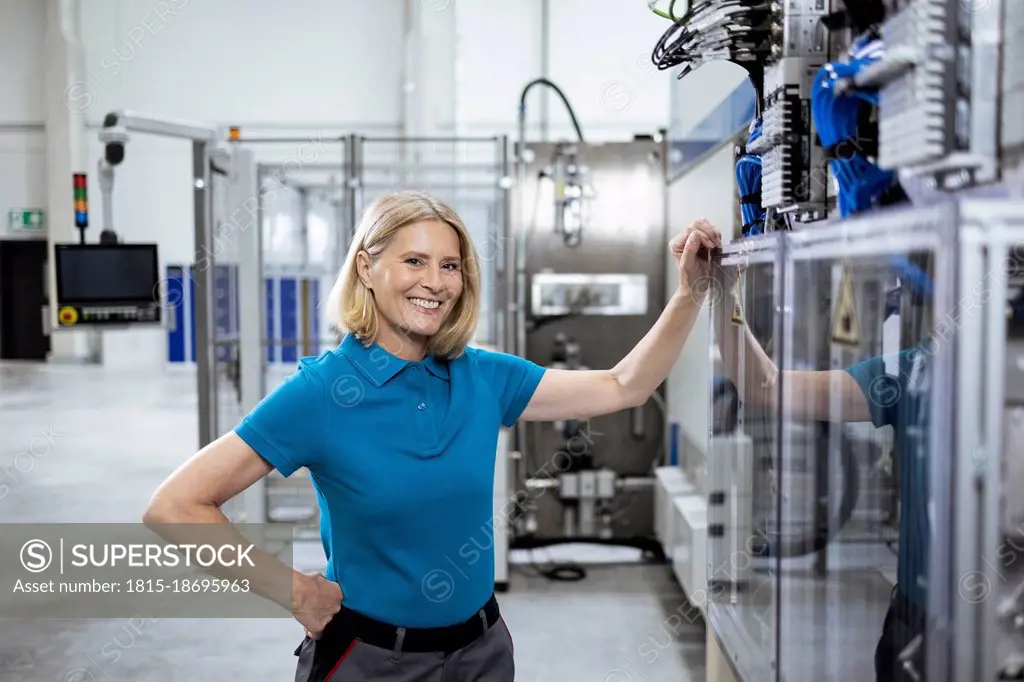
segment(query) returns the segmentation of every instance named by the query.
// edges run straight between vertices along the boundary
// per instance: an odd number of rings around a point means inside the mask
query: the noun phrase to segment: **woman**
[[[699,247],[719,247],[720,235],[705,221],[696,222],[669,245],[678,271],[678,288],[655,325],[630,354],[611,370],[549,371],[520,357],[468,347],[476,324],[480,292],[479,259],[466,227],[451,208],[424,193],[402,192],[380,198],[368,207],[326,306],[336,328],[349,330],[338,348],[301,361],[298,371],[273,391],[236,428],[199,452],[158,489],[144,518],[147,523],[228,523],[218,507],[276,468],[286,477],[303,466],[309,470],[321,509],[321,534],[329,566],[324,576],[294,573],[290,609],[307,634],[298,650],[297,681],[441,679],[480,682],[510,682],[514,675],[512,640],[495,602],[493,552],[467,557],[459,550],[486,532],[492,519],[494,458],[499,430],[523,419],[545,422],[602,415],[642,404],[668,376],[702,304],[697,289],[708,273],[695,257]]]

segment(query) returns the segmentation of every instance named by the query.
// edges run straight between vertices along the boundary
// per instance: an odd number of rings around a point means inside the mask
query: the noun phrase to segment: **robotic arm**
[[[211,144],[217,142],[219,130],[215,127],[199,123],[158,118],[128,111],[114,111],[105,116],[99,138],[104,145],[104,154],[97,164],[97,170],[102,197],[103,215],[103,229],[100,236],[100,243],[116,243],[118,238],[113,228],[113,213],[112,198],[114,182],[114,168],[125,161],[126,147],[131,138],[130,131],[161,136],[191,140],[196,143]]]

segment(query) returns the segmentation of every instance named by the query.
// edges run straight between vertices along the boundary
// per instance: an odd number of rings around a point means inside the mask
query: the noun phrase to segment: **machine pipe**
[[[182,138],[205,142],[215,141],[218,137],[218,131],[216,127],[201,123],[188,121],[158,118],[131,111],[117,110],[106,115],[103,124],[103,128],[122,128],[132,131],[168,137]]]
[[[424,143],[428,142],[445,143],[484,142],[498,142],[501,138],[501,136],[433,137],[387,137],[359,136],[360,140],[367,142],[417,143]]]
[[[526,200],[525,196],[526,180],[525,140],[526,98],[530,89],[539,84],[547,85],[558,93],[567,109],[581,142],[583,142],[583,135],[572,109],[561,90],[553,83],[545,78],[538,78],[528,83],[521,92],[518,115],[518,137],[516,147],[517,178],[519,207],[518,213],[519,217],[513,247],[514,257],[515,297],[510,306],[514,314],[515,344],[512,353],[526,357],[526,225]],[[526,442],[526,432],[525,423],[521,421],[516,424],[515,448],[521,452],[525,452]]]
[[[653,488],[655,480],[653,477],[622,477],[616,479],[615,484],[616,489],[620,491],[627,491],[647,489]],[[555,489],[559,488],[561,484],[557,478],[529,478],[525,481],[527,490],[540,490]]]

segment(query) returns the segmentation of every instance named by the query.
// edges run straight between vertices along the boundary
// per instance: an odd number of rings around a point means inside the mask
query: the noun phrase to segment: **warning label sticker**
[[[839,288],[838,296],[833,315],[831,337],[833,343],[841,346],[856,347],[860,345],[860,332],[852,278],[848,268],[844,268]]]

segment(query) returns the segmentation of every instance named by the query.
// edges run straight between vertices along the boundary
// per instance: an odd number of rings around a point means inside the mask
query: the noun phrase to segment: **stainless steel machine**
[[[515,273],[507,348],[541,365],[569,369],[612,368],[631,351],[660,315],[665,303],[669,237],[666,218],[664,142],[642,139],[623,143],[526,143],[522,149],[519,183],[513,188],[508,268]],[[631,544],[648,549],[653,529],[653,471],[664,459],[664,402],[660,392],[643,406],[630,411],[585,421],[520,424],[516,432],[514,490],[522,492],[513,521],[513,547],[529,547],[572,540]]]

